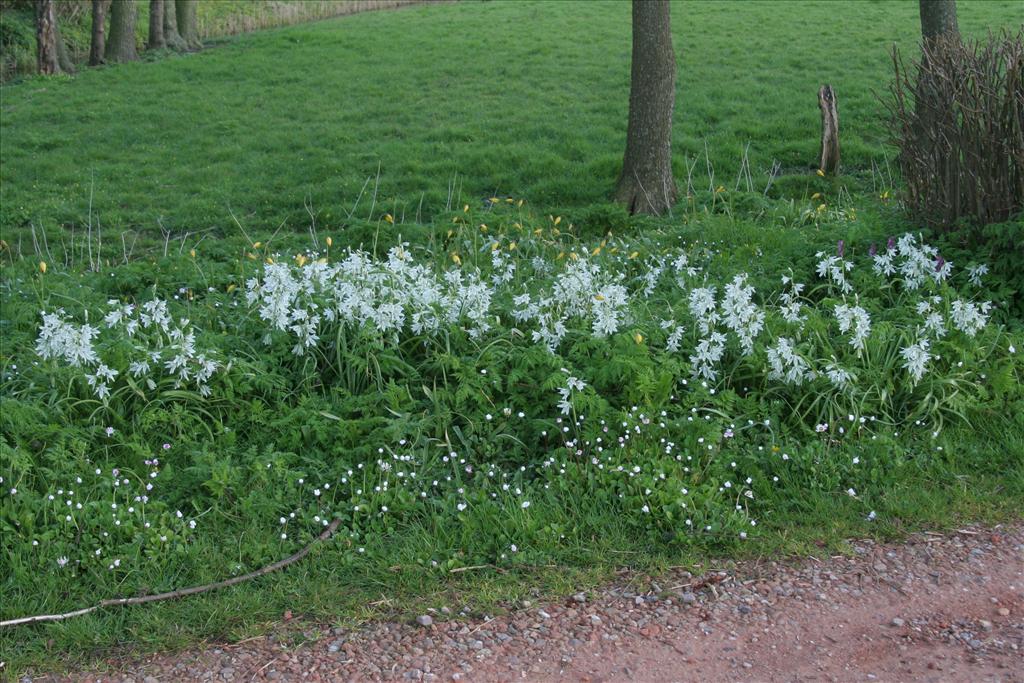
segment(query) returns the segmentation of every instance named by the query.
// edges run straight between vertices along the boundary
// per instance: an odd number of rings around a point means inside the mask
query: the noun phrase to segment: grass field
[[[672,150],[683,197],[670,218],[630,218],[607,200],[621,163],[629,85],[629,4],[617,2],[466,2],[349,17],[227,39],[200,53],[84,72],[74,78],[30,79],[0,89],[0,619],[72,609],[106,598],[202,584],[254,569],[296,551],[332,517],[343,521],[340,534],[294,568],[236,589],[142,607],[104,610],[56,624],[0,630],[1,674],[95,664],[100,657],[242,638],[263,632],[291,610],[299,641],[309,626],[409,615],[443,605],[489,615],[532,593],[559,594],[593,585],[624,565],[645,571],[719,558],[846,552],[850,536],[894,537],[913,529],[1017,518],[1024,505],[1024,338],[1002,270],[970,275],[969,267],[1007,255],[941,248],[955,264],[947,278],[934,250],[904,234],[918,229],[902,215],[876,94],[886,91],[892,43],[912,53],[919,26],[913,2],[679,2],[672,7],[680,87]],[[845,171],[834,180],[813,174],[818,142],[817,87],[827,81],[838,91]],[[960,2],[960,27],[972,36],[1019,21],[1015,2]],[[699,359],[716,329],[727,335],[718,365]],[[871,244],[909,269],[882,275]],[[863,346],[850,336],[857,314],[871,317]],[[330,314],[341,293],[359,301]]]
[[[552,211],[599,203],[609,195],[622,156],[629,81],[629,6],[623,2],[469,3],[361,15],[245,36],[196,55],[85,72],[73,80],[32,81],[2,89],[2,208],[1,227],[82,223],[90,205],[110,230],[167,228],[197,230],[230,225],[229,211],[257,226],[303,225],[310,202],[327,228],[339,226],[367,179],[381,172],[377,209],[399,215],[428,217],[445,206],[449,184],[457,178],[465,200],[512,193]],[[831,83],[838,93],[845,169],[856,175],[885,160],[876,92],[884,94],[890,74],[889,50],[893,43],[912,50],[919,28],[914,3],[802,3],[781,9],[778,3],[685,3],[675,7],[673,27],[679,62],[679,96],[673,148],[677,175],[686,179],[688,162],[698,161],[693,175],[698,189],[708,185],[705,145],[715,170],[714,184],[732,187],[747,144],[754,178],[763,182],[774,158],[786,172],[803,171],[815,161],[820,130],[816,94],[821,83]],[[1015,2],[962,2],[960,25],[970,35],[1014,22]]]

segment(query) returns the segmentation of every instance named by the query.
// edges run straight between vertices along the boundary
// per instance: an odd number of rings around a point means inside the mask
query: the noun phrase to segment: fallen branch
[[[242,583],[284,568],[304,558],[315,545],[330,538],[340,525],[341,519],[336,519],[313,541],[292,555],[255,571],[218,582],[176,590],[169,592],[138,597],[109,599],[103,600],[94,606],[60,614],[40,615],[4,621],[0,621],[0,628],[49,621],[58,621],[86,614],[105,607],[142,604],[194,595]]]

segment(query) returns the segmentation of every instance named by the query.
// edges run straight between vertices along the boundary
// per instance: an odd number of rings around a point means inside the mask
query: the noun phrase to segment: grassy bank
[[[684,198],[668,218],[631,218],[605,201],[621,162],[628,90],[628,4],[492,2],[417,7],[242,36],[202,53],[4,87],[0,128],[0,340],[0,619],[75,609],[105,598],[164,591],[238,575],[289,555],[339,519],[339,533],[294,568],[239,587],[180,601],[100,611],[61,623],[0,630],[4,675],[263,632],[287,610],[307,623],[347,624],[444,605],[490,614],[525,596],[581,590],[626,565],[644,571],[720,558],[845,551],[849,536],[895,537],[909,530],[1015,518],[1024,504],[1024,336],[1009,302],[1014,285],[993,265],[1007,254],[937,247],[902,217],[873,90],[884,90],[891,42],[911,50],[918,29],[914,3],[679,3],[672,8],[681,70],[673,153]],[[834,180],[810,172],[818,146],[816,91],[829,81],[839,93],[845,173]],[[1010,3],[961,3],[960,26],[973,35],[1014,21]]]

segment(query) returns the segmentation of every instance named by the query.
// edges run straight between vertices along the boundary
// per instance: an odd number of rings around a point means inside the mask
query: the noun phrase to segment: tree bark
[[[199,37],[198,31],[197,12],[197,5],[196,0],[176,0],[176,9],[178,30],[188,49],[196,50],[202,48],[202,43]]]
[[[110,30],[105,51],[105,58],[108,63],[113,63],[134,61],[138,59],[135,31],[137,12],[137,0],[112,0],[110,11]]]
[[[940,37],[959,37],[956,4],[956,0],[919,0],[919,12],[923,39],[927,44]]]
[[[92,26],[90,50],[89,65],[94,66],[104,63],[105,41],[106,36],[105,31],[106,16],[108,4],[106,0],[92,0]]]
[[[670,209],[675,202],[677,194],[671,163],[671,141],[675,91],[676,63],[671,34],[669,0],[632,0],[632,60],[627,141],[622,170],[615,192],[615,200],[626,205],[630,213],[660,214]]]
[[[176,1],[174,0],[164,0],[163,25],[163,29],[166,46],[174,50],[180,51],[184,51],[188,49],[186,44],[178,31]]]
[[[149,29],[149,38],[147,46],[148,49],[162,49],[166,47],[166,42],[164,38],[163,20],[163,16],[165,9],[165,0],[150,0]]]
[[[54,0],[35,0],[37,52],[37,66],[39,74],[50,75],[61,73],[58,51],[58,37]]]
[[[821,87],[818,94],[819,106],[821,110],[822,135],[821,140],[821,150],[819,168],[828,175],[835,175],[838,171],[840,159],[839,130],[839,124],[836,98],[833,88],[826,84]]]

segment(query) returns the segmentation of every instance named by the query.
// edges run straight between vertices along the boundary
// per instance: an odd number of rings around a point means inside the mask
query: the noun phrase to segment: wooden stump
[[[821,115],[822,132],[821,137],[821,148],[819,168],[826,174],[833,175],[837,173],[840,160],[839,125],[836,98],[833,88],[826,84],[821,87],[818,94],[818,98]]]

